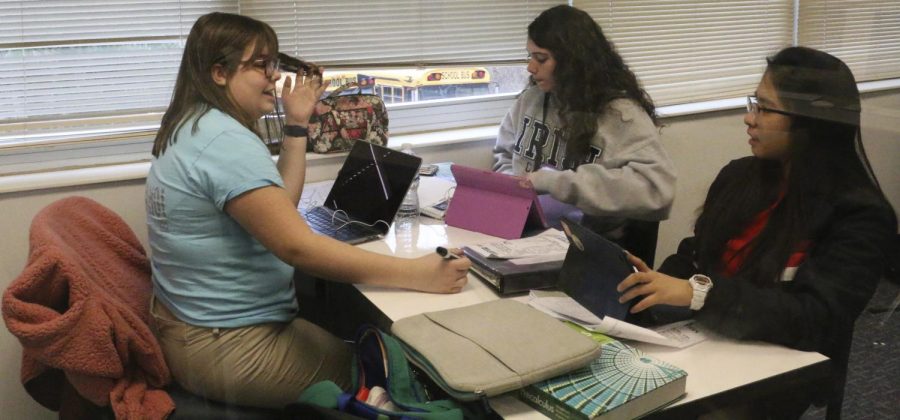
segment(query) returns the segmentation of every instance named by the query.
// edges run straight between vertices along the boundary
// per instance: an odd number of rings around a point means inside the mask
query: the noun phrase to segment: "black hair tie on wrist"
[[[284,135],[294,137],[308,137],[308,131],[307,127],[303,127],[298,125],[285,125],[283,128]]]

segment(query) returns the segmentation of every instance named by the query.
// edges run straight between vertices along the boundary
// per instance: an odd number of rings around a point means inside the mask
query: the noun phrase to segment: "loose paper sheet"
[[[471,245],[468,247],[487,258],[498,259],[506,259],[515,264],[531,264],[536,262],[555,261],[560,261],[564,259],[568,249],[569,243],[563,231],[551,228],[535,236],[517,239]]]
[[[529,295],[527,303],[531,306],[556,318],[573,322],[589,330],[620,338],[679,348],[684,348],[703,341],[708,337],[696,326],[694,319],[665,325],[651,329],[645,328],[610,317],[599,318],[570,297],[533,291]]]

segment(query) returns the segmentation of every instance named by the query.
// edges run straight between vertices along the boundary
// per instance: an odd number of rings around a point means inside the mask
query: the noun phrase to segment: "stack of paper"
[[[496,259],[505,259],[514,264],[532,264],[549,261],[560,261],[564,260],[568,249],[569,243],[563,231],[551,228],[535,236],[518,239],[472,245],[468,247],[485,258]]]

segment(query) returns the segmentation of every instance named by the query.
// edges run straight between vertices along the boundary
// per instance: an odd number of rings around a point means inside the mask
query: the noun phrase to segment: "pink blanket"
[[[142,246],[133,232],[118,215],[92,200],[82,197],[70,197],[53,203],[42,210],[33,219],[30,232],[30,249],[26,267],[4,293],[2,311],[7,327],[20,341],[24,349],[21,376],[25,388],[36,401],[53,410],[60,410],[60,399],[66,379],[82,397],[99,406],[111,405],[117,418],[137,418],[160,419],[169,415],[175,406],[167,393],[160,389],[170,382],[170,374],[159,346],[148,325],[151,288],[149,263]]]

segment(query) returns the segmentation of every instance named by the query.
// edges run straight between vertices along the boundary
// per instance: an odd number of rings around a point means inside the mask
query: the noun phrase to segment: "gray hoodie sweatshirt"
[[[598,128],[591,142],[589,159],[574,169],[564,169],[565,141],[554,105],[555,100],[549,100],[547,112],[543,111],[544,93],[536,87],[531,87],[521,94],[502,122],[494,151],[494,171],[518,175],[538,171],[531,177],[538,194],[549,194],[558,201],[575,206],[592,219],[617,219],[662,220],[667,218],[674,198],[676,174],[674,166],[660,142],[658,129],[637,102],[629,99],[617,99],[611,102],[604,113],[600,115]]]

